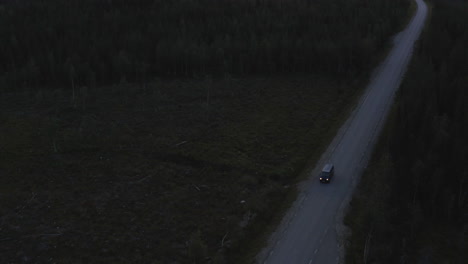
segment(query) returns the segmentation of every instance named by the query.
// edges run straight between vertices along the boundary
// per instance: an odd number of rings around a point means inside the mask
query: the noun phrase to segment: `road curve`
[[[257,263],[280,264],[318,264],[339,263],[343,255],[343,251],[339,243],[342,239],[342,221],[343,213],[349,201],[357,181],[366,165],[393,100],[394,95],[400,84],[412,53],[413,47],[421,32],[427,15],[427,7],[422,0],[415,0],[418,6],[417,11],[406,29],[398,34],[394,41],[394,45],[388,56],[374,72],[367,88],[359,103],[346,122],[340,129],[327,150],[322,156],[316,167],[310,174],[309,179],[300,184],[298,198],[287,212],[278,228],[271,236],[267,246],[256,257]],[[330,184],[319,184],[318,175],[321,168],[328,160],[335,164],[335,176]]]

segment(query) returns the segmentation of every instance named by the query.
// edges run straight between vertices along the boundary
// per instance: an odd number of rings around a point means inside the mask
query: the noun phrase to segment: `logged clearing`
[[[1,102],[0,159],[2,198],[2,256],[7,259],[20,258],[40,261],[45,256],[59,262],[67,262],[73,260],[115,262],[128,260],[143,261],[157,259],[164,263],[173,260],[183,263],[200,255],[211,257],[241,253],[245,244],[260,231],[259,227],[269,223],[276,207],[280,204],[309,158],[316,157],[332,136],[333,127],[339,124],[339,116],[350,102],[353,89],[349,86],[324,79],[294,76],[282,78],[181,81],[158,81],[144,86],[126,85],[98,88],[94,92],[81,87],[73,94],[59,90],[47,90],[30,93],[4,94]]]

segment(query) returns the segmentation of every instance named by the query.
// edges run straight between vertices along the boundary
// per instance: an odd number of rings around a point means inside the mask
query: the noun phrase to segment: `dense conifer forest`
[[[0,263],[247,263],[263,243],[265,234],[294,196],[294,185],[306,165],[318,159],[365,85],[371,69],[384,54],[393,34],[403,27],[410,13],[410,0],[99,0],[2,0],[0,7]]]
[[[347,217],[354,233],[351,238],[348,253],[348,263],[466,263],[468,256],[468,173],[467,165],[468,155],[468,48],[468,1],[453,1],[435,0],[430,2],[432,6],[432,12],[424,34],[417,47],[416,53],[398,96],[398,100],[372,166],[362,180],[360,190],[353,201],[353,209]]]
[[[388,36],[399,24],[399,18],[406,13],[407,0],[381,1],[359,0],[336,1],[318,0],[176,0],[172,1],[158,0],[125,1],[121,0],[73,0],[69,1],[52,0],[48,1],[10,1],[0,8],[0,62],[0,84],[5,87],[70,85],[71,81],[81,85],[109,84],[122,81],[141,82],[159,77],[195,77],[237,75],[300,73],[320,73],[336,77],[349,76],[368,70],[375,51],[383,47]]]

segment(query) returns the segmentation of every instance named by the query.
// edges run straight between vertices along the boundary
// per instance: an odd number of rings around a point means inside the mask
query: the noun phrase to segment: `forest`
[[[371,166],[361,182],[358,194],[354,197],[351,211],[347,218],[353,233],[349,240],[348,263],[466,263],[468,243],[468,172],[467,168],[468,150],[468,95],[467,91],[468,77],[468,51],[466,47],[468,40],[468,1],[455,1],[433,0],[431,15],[417,49],[406,78],[399,92],[396,105]]]
[[[348,77],[369,69],[373,53],[384,45],[388,36],[399,24],[399,17],[404,16],[408,0],[387,1],[353,0],[348,1],[304,0],[176,0],[172,1],[156,0],[125,1],[121,0],[73,0],[69,1],[52,0],[48,1],[8,1],[0,7],[0,62],[0,85],[12,89],[35,86],[48,87],[71,86],[71,82],[89,87],[126,81],[140,83],[157,78],[176,78],[235,75],[271,75],[293,73],[319,73],[341,78]]]
[[[317,160],[349,113],[368,80],[369,74],[390,47],[392,35],[402,29],[411,14],[411,2],[406,0],[136,0],[2,0],[0,6],[0,154],[0,263],[249,263],[265,241],[266,235],[295,197],[295,184],[304,176],[301,172]]]

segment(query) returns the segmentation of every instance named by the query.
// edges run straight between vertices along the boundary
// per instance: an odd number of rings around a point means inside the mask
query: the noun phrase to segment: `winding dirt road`
[[[344,228],[342,224],[344,210],[347,206],[357,181],[366,165],[389,110],[391,104],[405,72],[412,53],[413,47],[421,32],[427,15],[427,5],[421,0],[416,0],[418,10],[405,30],[399,33],[395,39],[393,47],[388,56],[375,71],[367,89],[356,108],[337,134],[308,179],[299,186],[300,193],[297,200],[285,215],[279,227],[271,236],[267,246],[257,256],[257,262],[272,264],[318,264],[339,263],[343,255],[343,251],[340,247]],[[335,175],[330,184],[320,184],[318,177],[320,170],[326,162],[332,162],[335,166]]]

